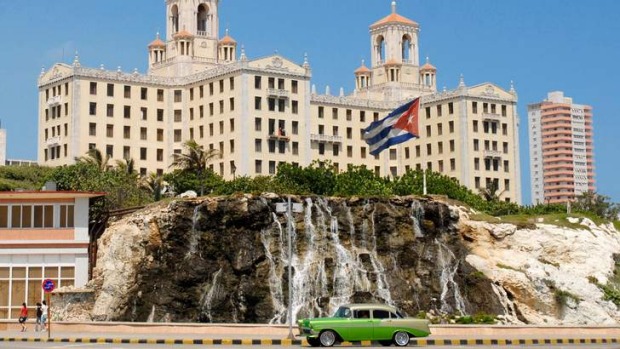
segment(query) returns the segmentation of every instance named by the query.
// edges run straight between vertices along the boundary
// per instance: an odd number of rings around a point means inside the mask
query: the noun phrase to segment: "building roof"
[[[38,190],[34,191],[0,191],[0,200],[19,200],[38,199],[36,200],[45,199],[63,199],[86,198],[91,198],[96,197],[105,196],[105,193],[101,192],[90,192],[68,191]]]
[[[220,39],[219,43],[222,44],[236,44],[236,42],[231,36],[227,35],[226,35],[221,39]]]
[[[435,66],[434,66],[428,62],[426,62],[420,69],[420,71],[435,71],[437,70]]]
[[[193,34],[184,29],[178,32],[173,35],[173,38],[177,39],[180,38],[193,38]]]
[[[391,14],[372,24],[370,27],[373,28],[386,24],[391,23],[397,23],[418,26],[418,23],[400,15],[396,13],[391,13]]]
[[[364,65],[366,64],[362,63],[362,65],[353,72],[356,74],[370,73],[371,72],[369,68]]]
[[[167,45],[158,37],[148,45],[149,48],[158,47],[164,47]]]

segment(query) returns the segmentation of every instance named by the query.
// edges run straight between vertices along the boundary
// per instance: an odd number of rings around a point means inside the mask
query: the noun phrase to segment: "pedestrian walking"
[[[42,329],[43,331],[46,330],[47,326],[46,321],[47,321],[48,313],[48,306],[45,300],[43,300],[41,310],[42,308],[42,318],[41,316]]]
[[[22,303],[22,306],[19,318],[19,323],[20,323],[22,327],[21,332],[25,332],[27,329],[25,324],[27,320],[28,314],[28,309],[26,303],[24,303],[26,302]]]
[[[35,332],[37,332],[43,329],[42,324],[42,314],[43,314],[42,310],[41,306],[42,307],[41,303],[37,302],[36,305],[36,319]]]

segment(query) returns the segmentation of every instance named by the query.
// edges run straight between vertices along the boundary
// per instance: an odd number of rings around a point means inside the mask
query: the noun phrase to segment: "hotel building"
[[[592,107],[587,105],[574,104],[572,98],[566,97],[561,91],[549,92],[547,99],[538,103],[528,105],[531,193],[533,203],[560,203],[571,201],[584,192],[596,190],[594,164],[592,117]]]
[[[250,59],[228,32],[219,37],[218,0],[166,0],[166,34],[163,39],[158,36],[148,46],[149,69],[146,74],[82,67],[77,56],[72,65],[60,63],[41,73],[39,80],[39,117],[38,164],[55,166],[74,163],[76,157],[83,156],[89,148],[96,147],[113,159],[133,158],[141,174],[168,172],[174,153],[181,152],[184,141],[193,139],[207,149],[217,149],[221,155],[210,164],[215,172],[228,179],[235,177],[275,174],[278,164],[285,162],[307,166],[314,160],[331,160],[336,170],[346,170],[348,165],[365,165],[380,176],[397,176],[412,168],[431,169],[455,178],[474,191],[495,182],[502,200],[520,202],[517,95],[514,89],[505,90],[490,82],[467,87],[462,78],[456,89],[437,92],[437,69],[427,61],[423,64],[419,59],[419,24],[398,14],[394,1],[390,13],[370,26],[370,61],[354,70],[355,88],[351,93],[319,94],[311,83],[311,67],[307,57],[299,64],[279,55]],[[389,149],[376,156],[370,155],[362,136],[365,127],[414,97],[421,97],[419,129],[420,137]]]

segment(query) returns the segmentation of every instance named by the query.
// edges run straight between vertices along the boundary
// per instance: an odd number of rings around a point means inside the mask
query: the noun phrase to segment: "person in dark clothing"
[[[36,305],[36,321],[35,332],[37,332],[41,330],[43,330],[42,323],[42,319],[43,312],[41,306],[42,306],[41,303],[37,302]]]

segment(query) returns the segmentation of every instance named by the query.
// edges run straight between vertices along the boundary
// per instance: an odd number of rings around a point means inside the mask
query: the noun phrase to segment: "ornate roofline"
[[[66,79],[70,79],[74,77],[91,78],[102,80],[132,83],[138,82],[147,85],[171,87],[178,86],[184,86],[238,72],[247,73],[262,73],[268,71],[275,75],[286,77],[294,77],[301,80],[310,80],[310,73],[300,74],[284,70],[279,70],[268,67],[262,68],[249,67],[247,62],[238,61],[233,63],[223,65],[219,65],[201,72],[187,76],[181,77],[162,77],[162,76],[123,72],[84,67],[71,67],[72,71],[68,74],[63,74],[54,76],[44,83],[39,82],[38,87],[42,88],[49,85],[55,84]]]

